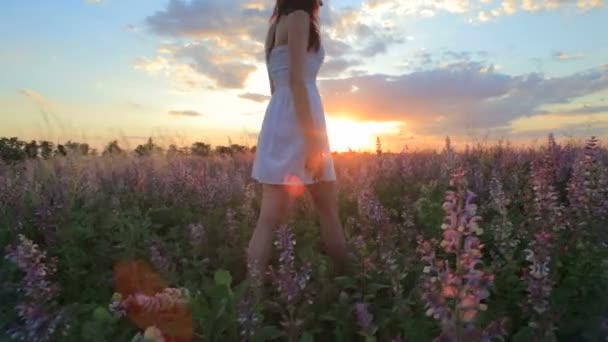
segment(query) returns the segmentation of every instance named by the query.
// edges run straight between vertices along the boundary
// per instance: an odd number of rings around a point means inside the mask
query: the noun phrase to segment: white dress
[[[274,85],[274,92],[269,102],[258,139],[252,173],[252,177],[262,183],[269,184],[311,184],[315,182],[309,172],[305,169],[304,142],[304,137],[299,126],[292,95],[289,85],[289,74],[288,49],[287,44],[273,47],[268,58],[267,66],[270,77]],[[321,177],[315,181],[332,181],[336,179],[328,141],[324,111],[321,99],[316,83],[316,77],[326,55],[322,45],[316,53],[313,49],[307,53],[304,71],[313,123],[322,136],[322,146],[324,153],[324,168]]]

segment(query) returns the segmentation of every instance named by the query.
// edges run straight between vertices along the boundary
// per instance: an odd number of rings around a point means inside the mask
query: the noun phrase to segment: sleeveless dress
[[[307,51],[306,64],[304,70],[313,124],[321,134],[324,163],[321,177],[315,180],[305,166],[305,141],[296,114],[293,98],[289,85],[288,45],[280,45],[275,47],[270,51],[267,62],[267,68],[274,85],[274,91],[267,107],[258,139],[252,173],[252,177],[263,184],[283,184],[287,185],[310,184],[320,181],[336,181],[336,176],[328,142],[324,110],[316,82],[317,75],[325,56],[325,52],[322,46],[316,51]]]

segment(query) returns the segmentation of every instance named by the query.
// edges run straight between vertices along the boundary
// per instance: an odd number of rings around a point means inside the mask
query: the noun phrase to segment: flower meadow
[[[245,249],[257,219],[262,187],[250,179],[252,152],[203,156],[174,154],[79,156],[71,154],[0,164],[0,303],[1,341],[513,341],[607,341],[608,329],[608,151],[593,137],[581,144],[557,142],[551,134],[545,143],[535,148],[514,148],[509,143],[480,144],[455,152],[447,138],[444,150],[370,154],[348,153],[334,155],[338,183],[340,212],[354,262],[346,274],[336,275],[319,239],[319,226],[309,195],[297,196],[289,221],[277,229],[272,262],[265,274],[255,274],[245,261]],[[138,278],[139,285],[130,287],[129,278]]]

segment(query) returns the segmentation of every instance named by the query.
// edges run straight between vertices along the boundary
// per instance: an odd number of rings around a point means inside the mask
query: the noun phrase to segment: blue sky
[[[515,141],[531,141],[552,132],[564,137],[608,136],[608,34],[608,10],[602,0],[499,0],[467,1],[373,0],[327,0],[322,10],[323,40],[328,52],[319,82],[328,118],[332,148],[370,148],[378,135],[394,150],[403,145],[433,144],[449,134],[457,144],[475,139],[508,137]],[[230,140],[254,145],[268,99],[269,92],[261,45],[272,1],[248,0],[149,0],[53,1],[3,0],[0,21],[0,136],[19,136],[27,139],[86,140],[98,146],[116,137],[133,146],[150,135],[165,143],[187,144],[197,139],[220,145]]]

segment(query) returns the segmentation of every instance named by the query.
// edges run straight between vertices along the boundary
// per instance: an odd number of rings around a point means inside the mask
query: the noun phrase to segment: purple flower
[[[510,261],[513,259],[515,251],[519,243],[519,237],[516,236],[514,226],[508,218],[508,206],[511,202],[504,192],[501,181],[495,176],[491,179],[490,188],[490,194],[492,202],[492,207],[500,213],[500,218],[496,220],[492,226],[492,231],[496,246],[504,261]]]
[[[175,268],[174,264],[170,257],[164,253],[162,246],[158,242],[151,240],[147,241],[149,256],[151,262],[156,268],[159,271],[166,276],[172,274]]]
[[[600,220],[605,219],[608,215],[608,170],[600,161],[598,140],[594,137],[587,141],[584,149],[579,155],[573,166],[572,176],[568,184],[568,198],[570,203],[570,207],[580,221],[582,226],[585,227],[589,224],[591,220]]]
[[[300,270],[296,270],[295,263],[295,258],[294,247],[296,244],[295,237],[287,225],[281,225],[277,231],[277,237],[275,244],[279,251],[279,264],[277,269],[270,266],[268,272],[271,280],[277,289],[280,296],[285,303],[289,305],[293,305],[302,297],[310,279],[312,268],[309,262],[304,263]]]
[[[198,223],[194,224],[189,224],[188,227],[189,236],[191,245],[195,248],[200,248],[206,243],[207,237],[206,231],[204,227],[201,223]]]
[[[245,296],[239,303],[237,308],[238,312],[238,320],[240,328],[240,335],[243,340],[248,340],[254,337],[257,329],[260,322],[260,314],[256,311],[255,306],[255,301],[249,296]]]
[[[245,186],[244,201],[240,209],[244,217],[245,222],[254,223],[256,219],[256,213],[254,209],[253,203],[256,197],[255,187],[255,183],[250,183]]]
[[[530,224],[534,226],[536,231],[544,230],[551,231],[558,231],[566,229],[568,225],[565,215],[565,209],[558,201],[558,195],[552,182],[551,171],[538,162],[534,162],[532,168],[532,187],[534,194],[534,199],[533,210],[534,208],[533,220]]]
[[[484,302],[489,296],[489,290],[494,281],[494,275],[490,272],[484,270],[482,259],[484,246],[478,237],[483,231],[478,224],[480,217],[476,215],[477,208],[473,201],[475,195],[471,192],[466,190],[466,178],[463,170],[459,169],[452,176],[450,182],[451,186],[455,187],[455,191],[447,191],[443,207],[446,213],[442,226],[443,238],[439,245],[446,255],[445,259],[439,259],[435,250],[438,246],[437,242],[424,240],[419,238],[416,251],[425,265],[423,271],[422,298],[425,303],[426,314],[440,321],[442,332],[437,341],[458,341],[459,331],[480,335],[482,330],[474,325],[475,319],[480,311],[486,310],[487,306]]]
[[[57,258],[47,258],[46,252],[40,250],[38,245],[19,233],[19,244],[6,247],[6,258],[16,264],[19,269],[23,272],[24,276],[19,285],[19,291],[25,296],[15,308],[20,321],[9,329],[9,335],[14,338],[30,341],[50,341],[55,338],[57,333],[66,333],[68,328],[63,312],[58,306],[56,302],[59,292],[59,286],[51,281],[57,270]]]
[[[529,324],[536,329],[538,333],[542,334],[547,331],[553,329],[553,324],[548,314],[549,308],[549,302],[552,291],[553,282],[550,278],[550,263],[551,259],[550,254],[553,247],[551,234],[547,232],[543,231],[535,235],[535,239],[530,242],[529,248],[525,250],[526,254],[526,259],[530,264],[527,269],[524,269],[522,279],[526,284],[528,294],[525,306],[529,311],[532,310],[532,317]]]
[[[364,302],[357,302],[355,305],[355,311],[357,322],[359,326],[365,333],[370,333],[371,329],[372,331],[373,316],[368,310],[368,304]]]

